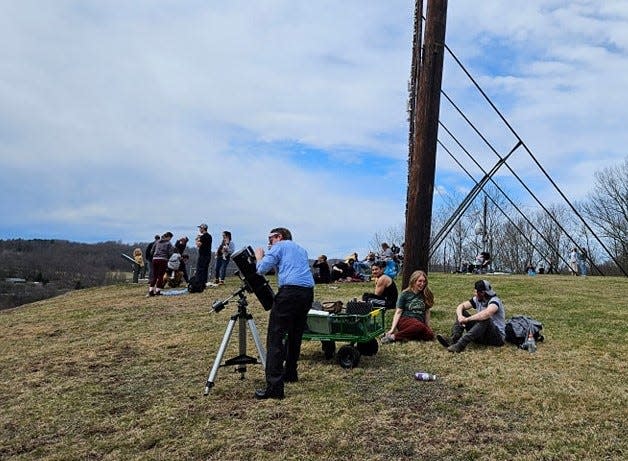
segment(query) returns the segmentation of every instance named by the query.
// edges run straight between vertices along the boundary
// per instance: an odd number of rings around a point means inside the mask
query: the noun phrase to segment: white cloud
[[[77,240],[148,240],[156,232],[194,233],[200,221],[207,221],[216,238],[222,229],[232,229],[237,244],[262,243],[269,227],[287,225],[312,254],[343,255],[353,250],[364,254],[374,233],[402,223],[405,204],[407,142],[406,85],[409,73],[414,2],[398,0],[384,2],[279,0],[214,2],[182,1],[4,1],[0,8],[0,179],[5,193],[0,200],[0,238],[52,236]],[[626,135],[621,126],[628,98],[623,77],[628,71],[628,1],[517,2],[459,0],[448,4],[447,42],[568,195],[581,198],[596,166],[620,161],[625,155]],[[444,89],[469,113],[502,155],[513,147],[514,138],[485,106],[450,59],[446,60]],[[442,115],[488,170],[498,159],[443,103]],[[460,188],[469,188],[469,180],[447,156],[439,154],[438,169],[463,175]],[[516,169],[531,170],[527,154],[512,155]],[[469,159],[463,161],[477,175],[478,170]]]

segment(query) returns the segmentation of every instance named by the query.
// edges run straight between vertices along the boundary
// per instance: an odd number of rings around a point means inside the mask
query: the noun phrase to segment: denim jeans
[[[219,280],[224,280],[226,276],[226,271],[230,260],[230,256],[225,259],[226,258],[218,257],[216,261],[215,272],[215,278]]]

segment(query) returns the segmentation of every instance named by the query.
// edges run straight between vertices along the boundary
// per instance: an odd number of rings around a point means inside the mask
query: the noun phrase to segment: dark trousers
[[[150,277],[149,282],[149,287],[151,288],[155,287],[159,289],[164,288],[165,283],[164,280],[164,276],[167,270],[167,264],[168,260],[159,258],[154,258],[152,261],[152,265]]]
[[[313,299],[313,288],[293,286],[282,286],[277,292],[270,314],[267,335],[266,379],[268,388],[273,392],[283,392],[284,382],[284,374],[291,377],[297,377],[297,362],[299,358],[303,334],[306,324],[308,312],[312,305]]]
[[[208,280],[209,265],[211,261],[211,252],[210,254],[204,255],[199,254],[197,262],[195,277],[196,281],[203,284],[206,284]]]
[[[452,329],[452,336],[451,341],[455,344],[459,339],[463,341],[465,345],[471,342],[487,345],[498,346],[504,345],[504,341],[499,331],[495,326],[490,318],[485,320],[468,322],[463,325],[460,324],[457,320]],[[466,318],[470,316],[469,312],[464,311],[463,314]]]

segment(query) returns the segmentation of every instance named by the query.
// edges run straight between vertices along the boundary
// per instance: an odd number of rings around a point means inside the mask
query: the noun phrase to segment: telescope
[[[271,310],[274,300],[274,293],[266,277],[257,273],[256,264],[256,259],[254,251],[251,246],[247,246],[232,255],[232,259],[239,270],[237,274],[243,282],[246,290],[254,294],[260,302],[266,311]]]

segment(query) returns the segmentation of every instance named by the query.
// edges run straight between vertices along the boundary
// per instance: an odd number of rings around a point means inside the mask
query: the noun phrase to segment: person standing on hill
[[[576,247],[574,247],[570,253],[569,256],[569,267],[571,275],[575,275],[574,276],[578,274],[578,251]]]
[[[587,270],[586,259],[587,261],[587,252],[585,248],[581,247],[579,251],[577,253],[577,264],[580,276],[587,276],[588,271]]]
[[[133,283],[138,283],[140,278],[144,278],[146,270],[141,248],[135,248],[133,254],[135,262],[133,269]]]
[[[293,241],[291,232],[285,228],[273,228],[268,236],[269,248],[266,252],[261,247],[255,250],[257,273],[263,275],[274,268],[277,272],[278,289],[270,312],[267,333],[267,354],[265,374],[267,388],[255,391],[255,399],[284,399],[284,382],[298,382],[297,365],[300,354],[303,333],[305,329],[308,312],[312,305],[314,293],[314,281],[310,267],[307,251]]]
[[[235,250],[235,245],[232,239],[231,231],[223,231],[222,236],[222,241],[216,252],[215,281],[216,284],[224,284],[224,280],[226,276],[226,272],[231,256]]]
[[[166,274],[168,261],[174,250],[173,246],[170,241],[174,235],[170,232],[166,232],[154,245],[152,249],[152,267],[149,282],[149,290],[146,296],[149,297],[161,294],[161,289],[163,289],[165,284],[164,275]]]
[[[155,234],[153,242],[150,242],[147,246],[145,251],[145,255],[146,263],[148,274],[149,279],[152,272],[152,269],[153,247],[158,240],[159,242],[160,236]]]
[[[209,265],[211,261],[211,255],[212,237],[208,232],[208,225],[204,223],[198,226],[199,230],[198,241],[198,257],[195,275],[196,283],[204,285],[207,283],[209,274]]]

